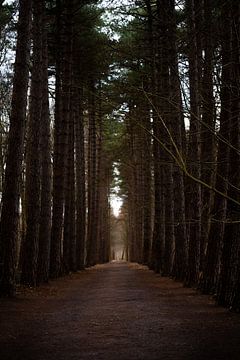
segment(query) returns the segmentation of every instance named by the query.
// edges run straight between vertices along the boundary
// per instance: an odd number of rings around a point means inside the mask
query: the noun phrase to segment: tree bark
[[[44,16],[43,33],[43,70],[42,103],[40,139],[41,183],[40,219],[39,230],[39,244],[38,267],[37,283],[48,282],[49,274],[50,253],[51,231],[51,225],[52,193],[52,176],[51,153],[51,133],[50,124],[49,103],[48,80],[48,52],[46,15]]]
[[[96,97],[95,99],[96,91],[94,81],[90,79],[89,92],[89,129],[88,168],[88,217],[87,240],[87,258],[86,262],[87,266],[92,266],[96,264],[97,256],[96,252],[97,250],[96,233],[97,235],[97,217],[96,210],[97,180],[96,175],[97,165],[96,163],[97,159],[96,136]]]
[[[201,91],[202,95],[202,110],[201,133],[201,177],[202,181],[209,185],[213,185],[214,157],[214,151],[215,141],[214,137],[215,121],[215,110],[213,84],[213,58],[214,54],[213,41],[213,26],[212,22],[213,14],[213,6],[210,1],[204,0],[204,16],[203,39],[204,59]],[[200,271],[203,270],[210,222],[209,223],[213,194],[208,188],[204,187],[202,189],[202,220],[201,235],[200,258]]]
[[[65,170],[66,158],[66,122],[63,117],[62,108],[62,73],[63,69],[62,59],[63,55],[62,42],[62,9],[61,0],[56,0],[56,19],[55,38],[57,46],[56,48],[55,69],[56,74],[55,95],[55,107],[54,130],[54,139],[53,162],[53,197],[52,220],[51,238],[50,259],[50,277],[53,278],[60,276],[62,268],[62,243],[63,221],[64,191]]]
[[[150,261],[151,250],[152,236],[152,215],[153,211],[152,206],[152,194],[153,190],[152,177],[152,159],[151,128],[150,109],[150,105],[145,100],[143,111],[143,119],[142,121],[144,129],[142,136],[143,136],[142,158],[143,162],[143,251],[142,260],[143,264],[148,265]]]
[[[199,60],[199,52],[198,31],[201,31],[197,26],[198,23],[196,17],[196,4],[195,0],[187,0],[186,5],[188,20],[189,55],[189,73],[190,95],[190,124],[188,148],[188,160],[189,172],[196,178],[200,179],[200,96],[199,92],[200,88],[199,79],[201,75],[199,73],[200,69]],[[187,198],[187,219],[189,222],[189,239],[188,262],[186,283],[189,287],[197,284],[199,279],[200,261],[200,245],[201,223],[201,189],[200,184],[189,179]]]
[[[230,69],[231,57],[230,59],[231,52],[229,39],[230,29],[230,15],[227,3],[222,9],[221,21],[222,35],[221,33],[222,55],[222,62],[221,93],[220,91],[221,105],[220,123],[219,138],[215,185],[216,189],[224,194],[227,193],[228,183],[227,184],[229,164],[229,147],[226,143],[230,141],[230,98],[231,94],[230,87],[230,82],[231,76]],[[219,277],[219,261],[225,225],[226,215],[226,199],[219,194],[215,194],[213,206],[211,213],[210,225],[203,276],[201,288],[204,293],[215,293],[217,289],[217,285]]]
[[[185,162],[185,156],[184,139],[186,136],[182,118],[182,104],[180,84],[178,65],[178,56],[176,46],[176,22],[174,5],[174,1],[171,1],[170,12],[169,10],[170,24],[170,29],[169,44],[170,52],[169,56],[170,70],[170,115],[172,118],[172,136],[181,158]],[[173,168],[174,190],[173,194],[174,198],[174,233],[175,231],[174,263],[172,275],[177,279],[184,281],[186,277],[187,256],[188,246],[187,240],[186,225],[185,198],[185,188],[183,172],[179,165],[174,163]],[[179,160],[181,163],[181,161],[173,146],[172,150]]]
[[[229,38],[231,43],[230,80],[230,142],[231,144],[229,160],[229,169],[228,180],[229,184],[228,189],[228,195],[232,198],[240,203],[239,185],[240,181],[240,157],[239,153],[240,143],[240,52],[239,48],[240,26],[239,22],[240,16],[240,5],[236,3],[231,3],[231,30]],[[239,271],[240,259],[239,261],[240,249],[240,225],[239,221],[240,211],[240,205],[235,203],[228,199],[227,202],[227,207],[226,222],[223,240],[223,245],[221,261],[221,267],[220,280],[218,286],[217,299],[219,304],[226,306],[232,305],[233,297],[236,292],[237,282]]]
[[[43,0],[36,0],[33,4],[33,64],[31,84],[30,101],[29,118],[27,138],[26,155],[26,194],[25,198],[26,202],[26,235],[23,244],[23,262],[22,267],[21,282],[29,286],[35,286],[37,279],[37,264],[39,244],[39,227],[40,205],[40,140],[39,134],[41,128],[42,94],[42,36],[43,14]]]
[[[63,102],[63,107],[62,109],[66,132],[65,138],[66,142],[66,151],[65,176],[64,203],[64,222],[63,245],[63,270],[66,275],[70,270],[72,271],[76,270],[76,254],[75,213],[75,179],[74,136],[74,119],[73,90],[73,25],[72,21],[73,11],[73,4],[71,0],[69,0],[65,3],[63,47],[63,73],[62,80],[63,94],[62,98]]]
[[[16,273],[16,248],[18,237],[19,215],[19,187],[21,182],[25,124],[26,118],[27,95],[29,76],[30,31],[31,17],[31,11],[32,1],[28,0],[20,0],[19,5],[20,5],[15,63],[12,99],[12,105],[6,162],[5,181],[2,198],[2,207],[0,231],[0,294],[10,296],[14,295],[15,291]]]
[[[83,89],[80,83],[80,89],[75,89],[76,95],[76,103],[75,126],[76,156],[76,217],[76,246],[77,266],[78,270],[84,269],[85,263],[85,253],[86,231],[86,205],[85,164],[85,153],[84,138],[85,140],[84,131],[84,126],[83,103]]]

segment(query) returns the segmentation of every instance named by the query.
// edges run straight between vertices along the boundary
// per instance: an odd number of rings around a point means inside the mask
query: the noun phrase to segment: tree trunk
[[[102,221],[102,210],[105,204],[105,193],[106,193],[105,189],[106,183],[105,184],[106,179],[104,175],[104,162],[107,160],[104,158],[103,141],[103,120],[102,97],[102,92],[101,85],[99,82],[98,102],[97,110],[98,108],[97,115],[97,129],[98,127],[97,136],[97,169],[96,173],[97,181],[96,207],[97,221],[97,233],[96,237],[97,245],[97,254],[98,260],[97,258],[98,263],[104,263],[104,240],[102,236],[102,229],[106,225]]]
[[[164,170],[160,163],[161,153],[161,147],[159,141],[161,138],[161,121],[159,118],[159,107],[157,101],[159,98],[159,81],[161,69],[160,58],[161,45],[158,40],[162,39],[161,29],[159,29],[160,21],[158,19],[157,40],[154,39],[153,22],[153,15],[151,5],[149,1],[147,1],[148,15],[148,35],[152,53],[151,76],[151,81],[152,91],[154,95],[152,99],[153,111],[153,157],[154,179],[154,214],[153,233],[151,255],[150,268],[154,270],[156,273],[160,273],[163,268],[163,257],[165,242],[165,224],[164,220],[165,214],[165,200],[163,194],[163,180]],[[161,10],[161,2],[157,1],[158,11],[158,17]]]
[[[192,0],[187,0],[186,2],[188,21],[189,51],[189,72],[190,94],[190,112],[191,110],[188,150],[188,160],[189,172],[195,177],[199,179],[200,177],[200,98],[199,93],[200,87],[199,80],[200,76],[199,71],[199,52],[198,31],[196,15],[196,2]],[[189,245],[188,264],[186,284],[192,286],[197,284],[199,279],[200,261],[200,245],[201,223],[201,189],[200,184],[189,179],[187,198],[187,215],[189,223]]]
[[[14,72],[13,90],[12,97],[12,107],[10,119],[10,124],[6,162],[5,181],[2,198],[2,207],[0,231],[0,267],[0,295],[12,296],[15,292],[16,260],[16,248],[18,237],[19,215],[19,196],[22,171],[22,165],[24,142],[24,134],[26,115],[27,95],[29,76],[30,31],[31,15],[31,9],[32,1],[28,0],[20,0],[19,5],[20,5],[16,53]]]
[[[51,278],[55,278],[59,276],[61,272],[62,241],[63,223],[64,190],[64,186],[66,158],[66,122],[63,116],[62,109],[62,63],[63,52],[62,47],[62,9],[61,0],[56,0],[56,24],[55,37],[57,46],[56,51],[55,65],[56,69],[55,100],[54,139],[53,162],[53,198],[52,221],[51,238],[50,261],[50,274]]]
[[[222,37],[221,41],[222,45],[222,80],[220,96],[221,100],[220,128],[218,136],[219,140],[217,158],[217,163],[215,184],[215,188],[224,194],[227,193],[228,183],[227,184],[229,163],[229,147],[226,142],[230,140],[229,136],[230,130],[230,96],[231,92],[230,87],[230,81],[231,77],[230,68],[231,60],[229,36],[230,32],[230,16],[227,3],[226,7],[222,7]],[[219,259],[222,246],[222,242],[224,231],[226,216],[226,199],[219,194],[215,194],[213,207],[211,213],[211,220],[207,246],[205,264],[203,272],[203,278],[201,288],[204,293],[215,293],[219,275]]]
[[[218,300],[221,305],[226,296],[222,291],[224,284],[224,273],[228,271],[227,267],[230,261],[231,279],[230,282],[232,284],[230,301],[228,304],[233,311],[240,312],[240,243],[239,239],[240,235],[239,228],[239,206],[235,206],[235,208],[231,207],[229,210],[233,212],[234,218],[237,218],[237,223],[233,224],[230,224],[231,228],[226,234],[225,241],[225,248],[228,243],[227,240],[227,235],[231,235],[233,237],[232,242],[231,256],[229,261],[223,261],[221,284],[218,295]],[[239,23],[240,9],[238,4],[233,8],[234,28],[235,33],[233,36],[234,40],[233,41],[233,85],[232,108],[233,123],[232,124],[233,129],[231,130],[234,132],[236,124],[239,131],[240,117],[240,96],[239,92],[240,86],[240,77],[239,68],[240,64],[239,49],[236,42],[240,35],[240,27]],[[234,161],[237,160],[238,167],[237,171],[234,175],[234,181],[238,181],[238,185],[240,179],[239,157],[236,153],[232,160],[233,170],[235,167]],[[239,202],[239,191],[238,194],[235,187],[234,195],[230,192]],[[237,136],[231,135],[239,142],[239,132]],[[232,234],[229,234],[230,230]]]
[[[170,5],[169,1],[165,0],[157,0],[157,11],[158,15],[157,22],[157,52],[158,60],[156,61],[157,81],[157,101],[155,106],[156,112],[154,119],[154,125],[153,129],[154,133],[155,151],[154,149],[155,167],[155,226],[153,239],[157,246],[155,250],[157,258],[155,262],[157,264],[156,271],[161,272],[165,275],[170,275],[172,271],[173,261],[174,239],[174,213],[173,190],[173,170],[172,159],[168,152],[171,151],[172,146],[169,135],[172,129],[170,114],[170,106],[169,102],[170,98],[169,60],[169,43],[170,19],[169,15]]]
[[[50,248],[51,234],[51,215],[52,177],[51,154],[51,136],[50,123],[49,104],[48,81],[48,51],[46,14],[44,18],[45,21],[43,25],[43,71],[42,102],[41,125],[41,130],[40,132],[41,136],[40,143],[41,165],[41,199],[40,214],[39,237],[38,273],[37,280],[38,283],[47,282],[49,277]]]
[[[152,181],[152,157],[151,132],[150,105],[145,102],[144,104],[143,115],[143,125],[144,129],[143,134],[143,146],[142,150],[143,170],[143,253],[142,260],[143,264],[148,265],[150,261],[152,237],[152,215],[153,211],[152,206],[152,194],[153,190]]]
[[[228,180],[229,184],[228,191],[228,195],[235,200],[238,201],[238,205],[230,200],[227,200],[227,220],[223,240],[223,246],[221,262],[221,270],[217,296],[218,304],[226,306],[231,306],[233,301],[233,297],[236,292],[240,261],[239,257],[240,253],[240,225],[239,221],[240,209],[240,196],[239,192],[240,176],[240,157],[239,153],[240,143],[240,52],[239,48],[240,26],[240,5],[236,3],[231,3],[231,32],[228,41],[230,40],[231,45],[230,86],[231,91],[230,96],[230,142],[231,144],[229,160],[229,169]]]
[[[86,262],[87,266],[92,266],[96,264],[97,256],[96,252],[97,248],[96,236],[97,232],[96,196],[97,192],[96,163],[97,159],[96,138],[96,100],[95,96],[96,91],[94,82],[91,79],[89,89],[89,138],[88,161],[88,219],[87,242],[87,258]]]
[[[65,138],[66,140],[66,152],[65,175],[64,206],[64,222],[63,245],[63,270],[66,275],[70,270],[72,271],[76,270],[76,258],[75,260],[76,250],[75,223],[75,187],[74,142],[74,111],[72,95],[73,95],[73,68],[72,64],[73,58],[73,25],[72,21],[73,7],[72,0],[67,0],[65,7],[64,25],[63,48],[63,69],[62,84],[63,94],[62,98],[63,102],[63,107],[62,109],[66,132]]]
[[[31,286],[35,286],[37,279],[37,265],[39,242],[39,226],[40,204],[40,140],[40,131],[42,104],[42,36],[43,14],[43,0],[35,0],[33,4],[33,63],[30,98],[29,121],[28,126],[26,154],[26,206],[26,236],[23,245],[23,259],[21,279],[21,283]]]
[[[215,143],[214,139],[215,117],[215,110],[213,86],[213,36],[209,35],[213,33],[213,26],[212,22],[213,12],[212,13],[213,5],[208,0],[204,0],[204,20],[203,39],[204,37],[203,46],[204,52],[203,75],[201,91],[202,91],[202,110],[201,133],[201,178],[203,182],[209,185],[213,185],[214,157],[214,147]],[[210,222],[209,222],[212,203],[212,193],[208,188],[204,187],[202,189],[202,217],[200,257],[200,270],[203,270],[206,248]]]
[[[84,269],[85,261],[85,252],[86,230],[86,206],[85,173],[85,158],[84,135],[84,127],[83,104],[83,89],[80,83],[80,90],[75,89],[76,95],[76,103],[75,126],[76,158],[76,219],[76,246],[77,266],[78,270]]]
[[[176,153],[176,149],[172,148],[174,153],[181,163],[181,160],[185,161],[185,149],[183,143],[186,136],[185,132],[185,128],[182,123],[182,104],[180,84],[178,65],[178,56],[176,46],[176,20],[174,14],[174,3],[172,0],[172,5],[169,12],[170,22],[170,37],[169,41],[170,51],[169,57],[170,69],[170,115],[172,118],[172,136],[178,151],[179,155]],[[185,188],[183,172],[179,164],[173,164],[174,194],[173,192],[174,200],[174,221],[175,243],[175,251],[173,272],[172,275],[177,279],[184,281],[186,276],[187,254],[187,244],[186,224],[185,201]]]

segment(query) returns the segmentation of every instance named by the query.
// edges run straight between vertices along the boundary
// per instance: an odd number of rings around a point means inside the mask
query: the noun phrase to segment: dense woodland
[[[0,295],[13,296],[19,283],[28,286],[34,286],[98,263],[108,262],[111,256],[111,228],[114,221],[109,201],[114,191],[122,198],[123,203],[119,220],[125,243],[124,259],[141,263],[163,276],[169,276],[216,298],[216,303],[240,311],[240,46],[240,2],[235,0],[148,0],[132,1],[20,0],[9,4],[0,1],[1,70],[0,77],[0,147],[1,209],[0,238]]]

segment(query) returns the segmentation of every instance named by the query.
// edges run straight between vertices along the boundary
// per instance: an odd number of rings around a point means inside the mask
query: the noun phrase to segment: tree
[[[64,195],[64,182],[66,143],[66,128],[62,112],[62,73],[63,69],[62,58],[63,54],[62,53],[62,9],[61,0],[56,0],[55,27],[54,35],[55,39],[55,70],[56,74],[55,75],[55,105],[54,128],[54,137],[53,160],[53,197],[52,220],[51,238],[50,259],[50,274],[51,278],[55,278],[59,276],[61,272],[61,263],[62,257],[61,253],[63,217]]]
[[[214,162],[214,145],[215,147],[214,131],[216,119],[215,112],[215,104],[213,83],[214,61],[214,46],[215,40],[213,36],[208,36],[213,33],[214,23],[213,4],[208,1],[204,0],[203,9],[203,36],[202,34],[203,49],[205,56],[203,62],[201,89],[201,94],[202,100],[201,111],[202,115],[200,127],[201,135],[200,133],[201,141],[201,179],[208,184],[213,184]],[[212,203],[212,192],[208,189],[203,187],[201,195],[202,197],[202,213],[201,217],[202,225],[201,230],[202,232],[200,246],[200,271],[202,271],[204,266],[205,254],[210,223],[209,222]]]
[[[66,3],[64,22],[64,33],[63,56],[62,97],[63,104],[62,109],[62,114],[64,121],[64,127],[66,132],[65,136],[66,140],[66,150],[65,169],[63,170],[65,173],[64,202],[64,218],[63,241],[63,270],[66,274],[71,270],[76,270],[76,249],[75,226],[75,177],[74,154],[74,116],[72,96],[73,94],[73,68],[72,64],[73,60],[73,28],[72,17],[74,12],[73,3],[69,0]]]
[[[51,152],[51,130],[50,125],[49,102],[48,75],[48,54],[47,31],[47,26],[46,13],[43,19],[43,35],[42,42],[43,40],[42,67],[43,65],[42,74],[42,102],[40,138],[40,151],[41,173],[41,190],[40,209],[39,232],[39,244],[38,261],[37,282],[39,283],[48,281],[49,275],[50,251],[51,231],[51,222],[52,198],[51,194],[52,190],[52,175]]]
[[[96,90],[94,81],[91,78],[89,85],[88,94],[89,121],[88,132],[89,130],[88,153],[88,219],[87,242],[87,255],[86,262],[87,266],[91,266],[96,264],[97,256],[97,216],[97,205],[96,201],[97,189],[97,163],[96,165],[97,158],[96,135],[97,137],[96,128]]]
[[[215,188],[223,194],[227,193],[228,184],[229,154],[229,148],[228,143],[230,139],[230,90],[231,86],[230,47],[229,37],[230,31],[230,15],[227,2],[221,9],[221,41],[222,63],[222,80],[220,97],[221,101],[220,127],[218,136],[219,142],[217,156],[217,162],[215,184]],[[214,200],[213,207],[211,211],[211,220],[207,246],[205,264],[203,274],[202,288],[204,293],[214,293],[216,292],[219,275],[219,263],[226,218],[226,208],[227,200],[219,194],[214,194]]]
[[[230,18],[229,33],[231,41],[230,44],[230,72],[229,76],[230,80],[230,101],[229,105],[230,139],[231,147],[229,151],[229,157],[228,190],[229,197],[238,201],[238,205],[229,199],[227,201],[226,218],[226,222],[224,231],[221,261],[220,276],[217,293],[218,303],[225,306],[232,305],[233,294],[236,295],[237,282],[239,271],[239,265],[240,243],[239,239],[240,229],[239,218],[240,204],[239,206],[240,198],[239,191],[237,187],[240,181],[240,159],[238,150],[240,145],[240,93],[239,89],[240,81],[240,70],[239,72],[240,59],[239,43],[240,27],[239,23],[240,9],[239,4],[230,4],[230,11],[224,7],[224,16],[227,17],[227,11],[229,11]],[[237,308],[237,303],[234,304]]]
[[[18,237],[19,211],[19,187],[21,179],[24,139],[24,134],[26,115],[27,95],[29,75],[30,29],[31,19],[31,8],[32,2],[29,0],[20,0],[20,5],[18,25],[18,34],[15,63],[11,114],[6,163],[5,181],[2,199],[2,207],[0,231],[1,253],[0,290],[1,295],[13,295],[15,291],[16,273],[16,248]]]
[[[74,90],[75,98],[75,124],[76,158],[76,257],[77,267],[80,271],[84,268],[85,262],[85,252],[86,230],[86,192],[85,185],[86,181],[85,176],[85,156],[84,133],[84,125],[83,102],[83,88],[81,84],[78,89],[76,86]]]
[[[170,52],[169,56],[170,72],[170,115],[172,118],[172,135],[176,150],[173,145],[173,151],[180,163],[185,160],[185,150],[183,145],[185,136],[185,126],[182,111],[183,109],[181,91],[181,87],[179,75],[179,69],[177,47],[177,30],[176,28],[177,16],[174,10],[174,1],[169,9],[170,23],[170,33],[169,42]],[[188,246],[186,228],[186,214],[184,174],[179,164],[173,163],[173,178],[174,214],[175,249],[173,272],[172,273],[175,278],[184,281],[186,277],[186,270],[188,255]]]
[[[30,100],[29,116],[27,138],[26,171],[26,225],[27,225],[25,238],[23,244],[23,259],[21,281],[25,284],[31,286],[35,286],[37,281],[37,266],[39,242],[39,228],[40,206],[40,136],[40,125],[42,109],[42,78],[43,74],[42,69],[42,52],[43,46],[42,41],[43,19],[43,11],[44,5],[43,0],[36,0],[33,5],[33,64],[31,81]]]
[[[190,172],[192,175],[198,179],[200,178],[200,124],[200,88],[201,68],[199,56],[201,52],[201,43],[199,39],[199,30],[200,32],[198,16],[201,12],[201,2],[191,1],[186,1],[186,7],[188,27],[189,51],[188,57],[189,61],[189,74],[190,96],[190,123],[188,149],[188,161]],[[186,199],[187,201],[187,220],[189,221],[188,232],[189,242],[187,275],[186,282],[188,286],[196,285],[199,279],[200,261],[200,245],[201,223],[201,211],[202,207],[201,200],[201,187],[199,183],[189,180]]]

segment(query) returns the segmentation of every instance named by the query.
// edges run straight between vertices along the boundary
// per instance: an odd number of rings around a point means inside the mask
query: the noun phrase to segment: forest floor
[[[182,284],[159,276],[139,265],[122,263],[103,264],[52,282],[35,290],[20,289],[17,298],[12,300],[6,299],[0,299],[0,360],[138,360],[182,359],[201,360],[225,360],[240,359],[240,315],[232,313],[225,309],[216,306],[208,296],[200,295],[193,289],[184,288]]]

